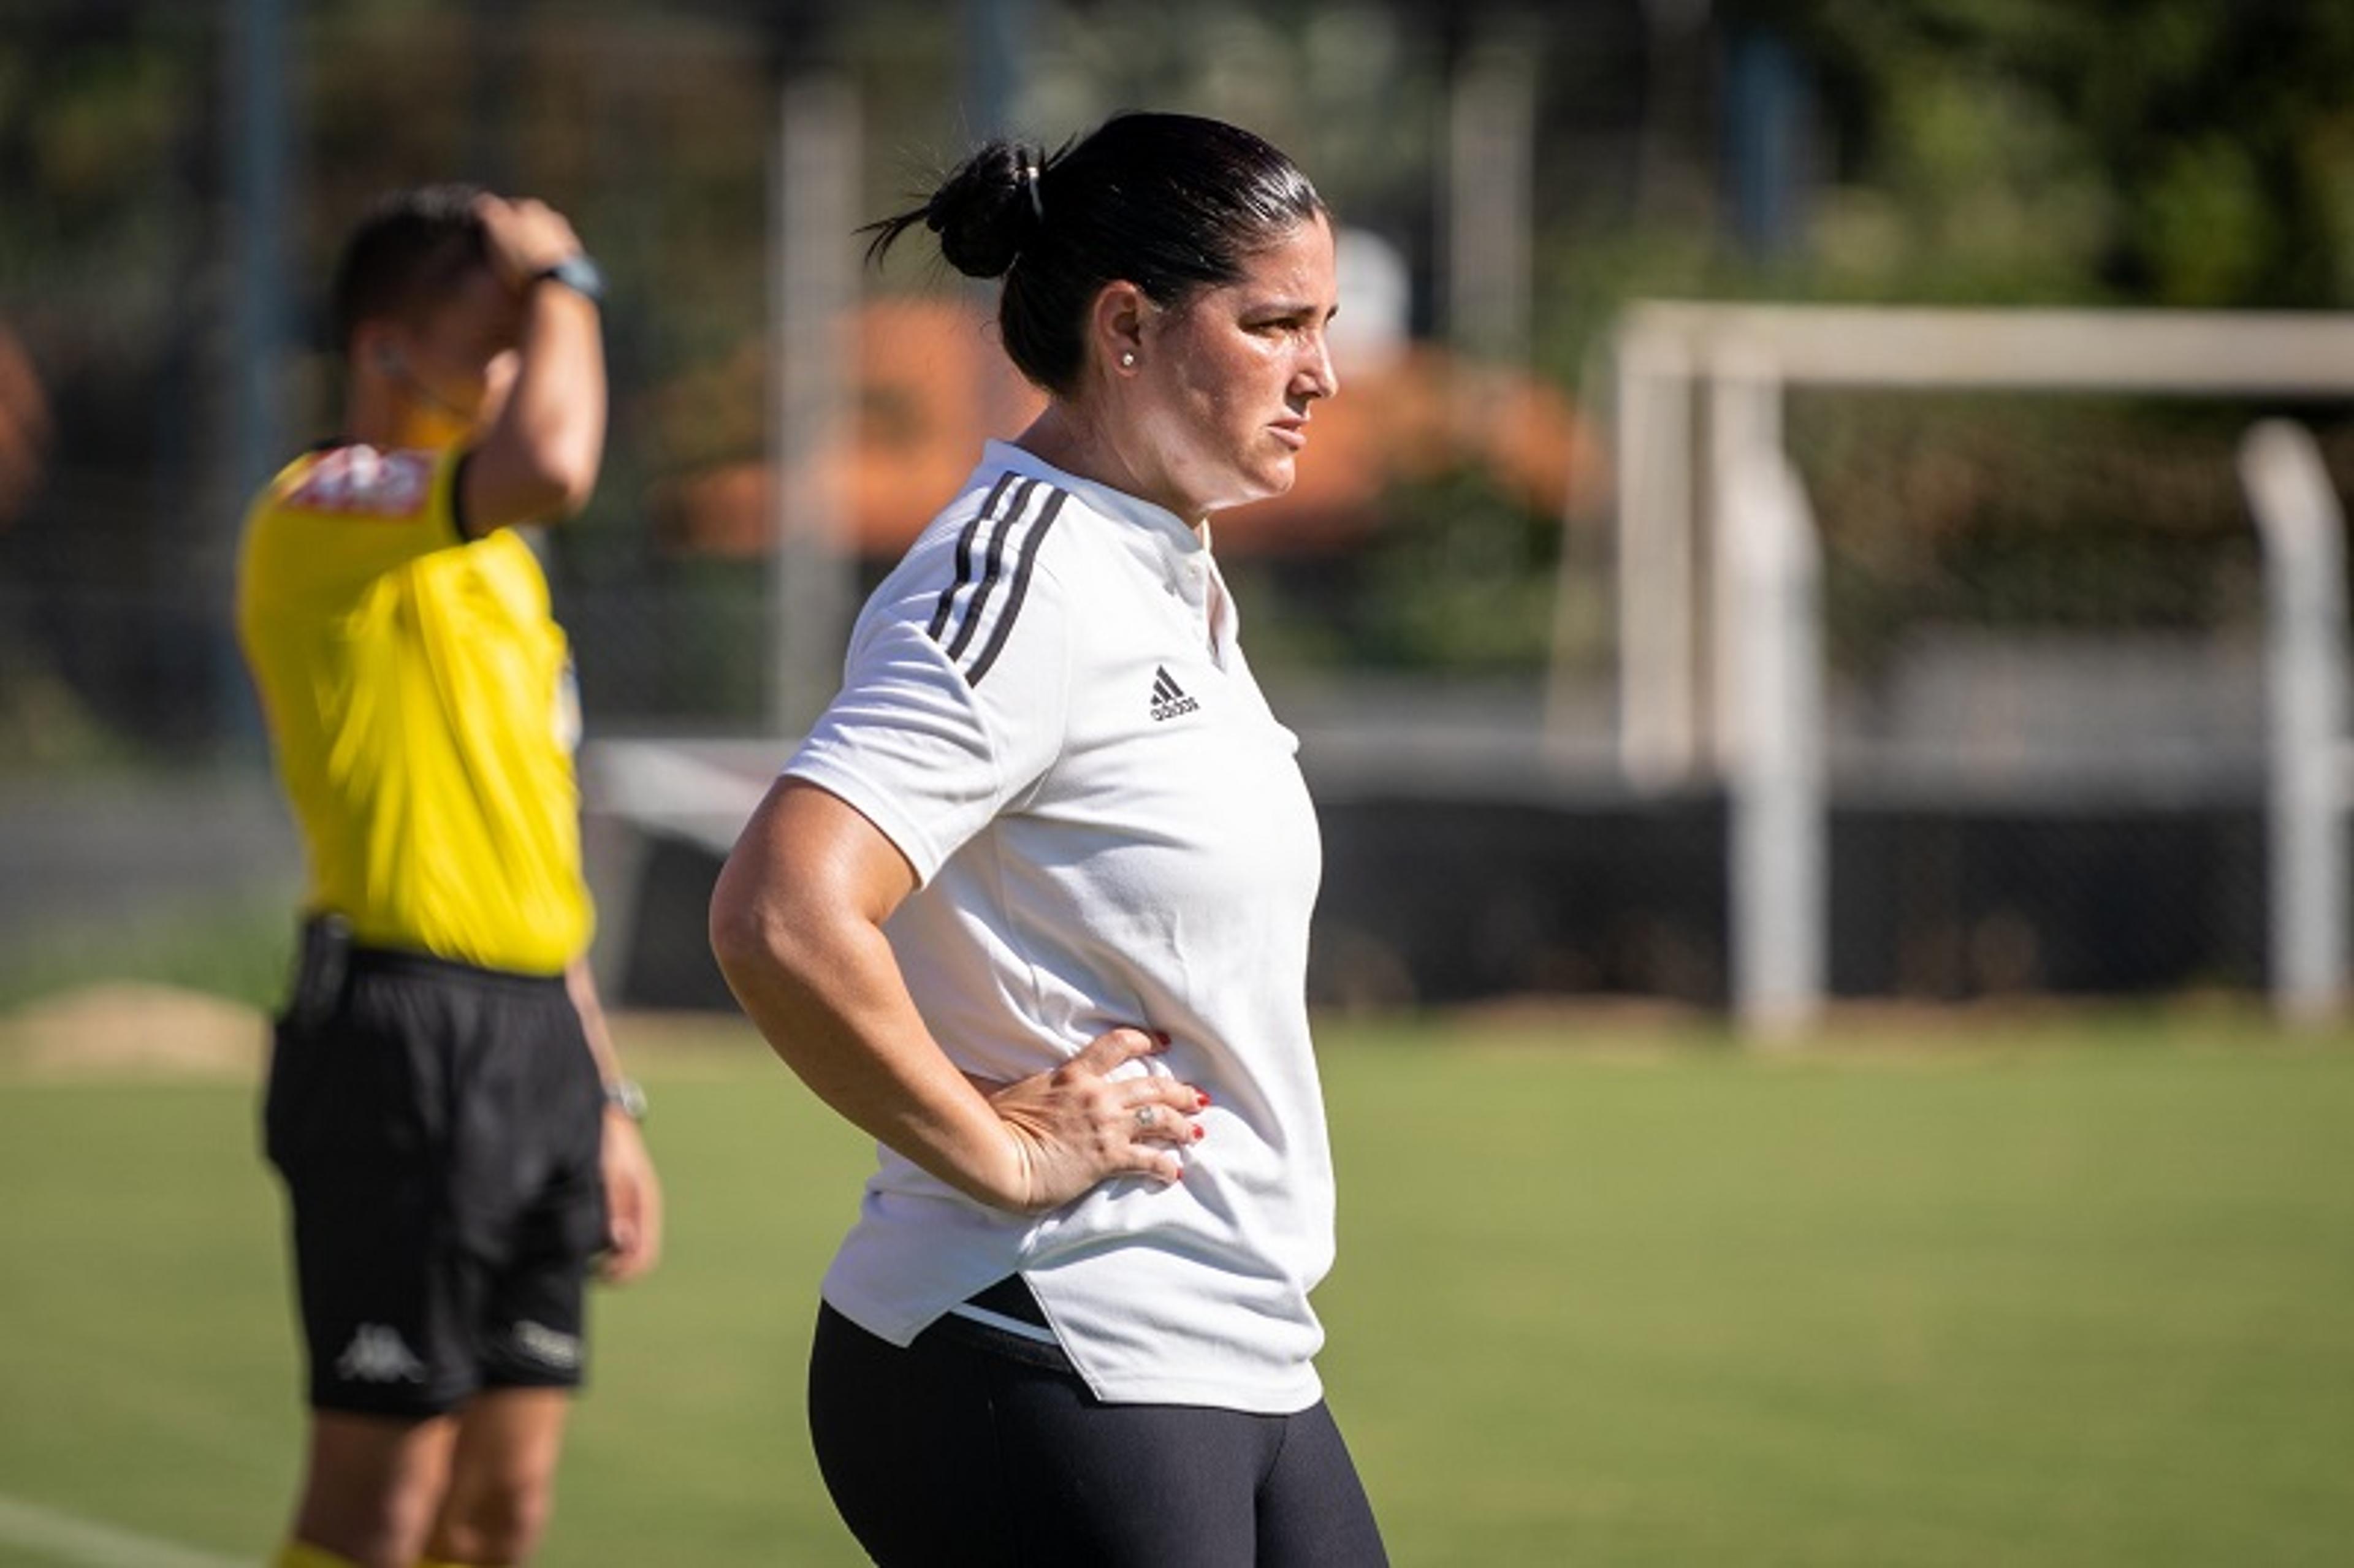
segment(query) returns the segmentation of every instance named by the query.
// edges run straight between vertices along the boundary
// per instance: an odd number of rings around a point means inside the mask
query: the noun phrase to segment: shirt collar
[[[983,468],[1002,468],[1050,483],[1076,496],[1093,511],[1135,526],[1122,535],[1133,547],[1141,547],[1153,561],[1169,568],[1194,556],[1208,558],[1210,532],[1206,518],[1198,532],[1170,510],[1095,481],[1062,471],[1012,442],[991,440],[984,443]]]

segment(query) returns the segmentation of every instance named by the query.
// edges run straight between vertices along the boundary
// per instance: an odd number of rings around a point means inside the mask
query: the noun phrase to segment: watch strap
[[[618,1112],[632,1122],[642,1123],[646,1118],[648,1108],[647,1097],[641,1086],[632,1079],[621,1076],[604,1085],[604,1099],[608,1108]]]
[[[534,285],[551,281],[559,283],[592,302],[601,304],[605,290],[603,274],[596,262],[584,252],[576,252],[532,275],[529,282]]]

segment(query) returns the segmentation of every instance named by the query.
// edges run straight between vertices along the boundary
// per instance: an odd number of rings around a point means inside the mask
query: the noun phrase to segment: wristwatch
[[[534,285],[545,281],[553,281],[573,291],[593,302],[601,303],[605,287],[603,274],[596,263],[585,252],[576,252],[534,274],[528,281]]]
[[[631,1079],[621,1076],[604,1085],[604,1097],[608,1107],[618,1112],[632,1122],[643,1124],[647,1117],[648,1100],[641,1086]]]

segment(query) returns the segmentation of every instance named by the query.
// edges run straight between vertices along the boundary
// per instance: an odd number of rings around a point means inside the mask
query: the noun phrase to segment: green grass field
[[[1401,1564],[2314,1564],[2349,1561],[2354,1519],[2354,1044],[2285,1045],[2237,1015],[1895,1028],[1774,1059],[1744,1056],[1700,1036],[1568,1023],[1504,1030],[1332,1024],[1321,1033],[1342,1183],[1341,1262],[1323,1290],[1329,1387]],[[61,1077],[0,1070],[0,1497],[250,1562],[271,1542],[292,1489],[298,1414],[276,1195],[254,1154],[252,1089],[234,1078]],[[639,1027],[672,1207],[670,1257],[657,1277],[599,1301],[599,1374],[580,1412],[546,1564],[833,1564],[858,1561],[815,1480],[799,1409],[814,1281],[853,1205],[867,1154],[744,1034],[716,1024],[660,1047]],[[53,1560],[0,1542],[0,1563]]]

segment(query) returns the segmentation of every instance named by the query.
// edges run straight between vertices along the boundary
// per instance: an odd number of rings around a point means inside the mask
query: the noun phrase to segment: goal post
[[[1798,596],[1742,589],[1730,552],[1755,507],[1743,494],[1761,473],[1787,473],[1781,430],[1786,391],[1814,387],[1926,392],[1980,390],[2289,399],[2354,398],[2354,314],[2032,309],[1930,309],[1643,302],[1629,308],[1616,334],[1617,754],[1623,777],[1638,790],[1743,786],[1752,742],[1800,718],[1751,708],[1744,670],[1752,615],[1787,613]],[[2241,471],[2267,556],[2269,863],[2272,885],[2271,989],[2285,1018],[2308,1020],[2333,1012],[2344,991],[2343,770],[2345,603],[2317,603],[2322,551],[2342,552],[2342,522],[2308,438],[2299,457],[2288,426],[2252,434]],[[1829,880],[1819,864],[1810,874],[1783,878],[1784,904],[1770,911],[1736,891],[1731,940],[1736,961],[1758,938],[1741,928],[1751,919],[1802,922],[1820,944]],[[1829,814],[1825,781],[1806,810],[1819,825]],[[1552,680],[1568,680],[1566,650],[1557,652]]]
[[[2238,456],[2243,483],[2263,539],[2266,585],[2267,784],[2271,983],[2276,1009],[2286,1022],[2325,1022],[2340,1004],[2348,930],[2341,736],[2347,694],[2347,599],[2343,516],[2316,443],[2303,426],[2267,419],[2248,431]]]
[[[1802,486],[1779,450],[1754,444],[1731,452],[1721,471],[1728,500],[1724,579],[1730,593],[1752,610],[1737,621],[1723,689],[1739,710],[1763,721],[1744,736],[1730,770],[1729,888],[1733,937],[1731,980],[1735,1017],[1751,1037],[1772,1043],[1800,1035],[1812,1022],[1826,987],[1828,867],[1819,543]]]

